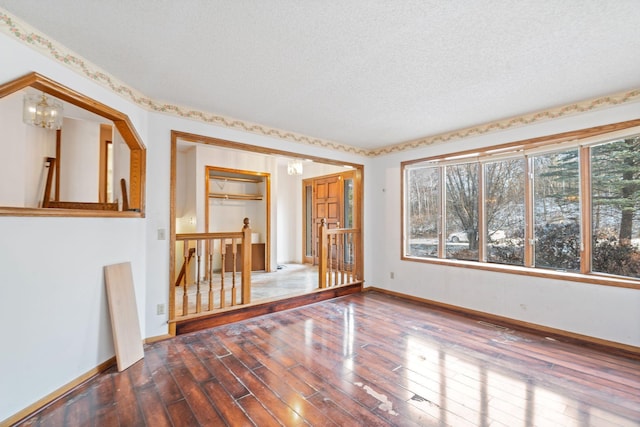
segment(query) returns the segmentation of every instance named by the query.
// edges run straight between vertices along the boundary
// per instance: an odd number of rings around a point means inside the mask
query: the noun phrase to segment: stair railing
[[[329,229],[323,217],[319,226],[318,239],[318,247],[319,263],[318,267],[319,277],[319,288],[326,288],[361,282],[360,261],[361,257],[360,244],[360,229],[337,228]]]
[[[230,306],[249,304],[251,297],[251,231],[248,218],[244,218],[244,228],[239,232],[192,233],[176,234],[176,242],[183,242],[183,253],[185,269],[183,277],[176,290],[176,318],[192,315],[197,315]],[[232,256],[232,272],[225,271],[226,260],[228,256]],[[195,255],[195,268],[188,268],[192,250]],[[236,265],[239,256],[242,261],[241,268],[238,273]],[[178,302],[179,293],[183,294],[181,307]],[[231,287],[226,287],[226,281],[231,279]],[[239,295],[237,279],[239,273],[240,277]]]

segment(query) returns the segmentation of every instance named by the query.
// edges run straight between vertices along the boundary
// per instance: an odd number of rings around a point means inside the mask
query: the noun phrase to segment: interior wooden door
[[[318,263],[317,251],[318,233],[318,228],[323,218],[325,219],[328,228],[340,228],[342,221],[342,204],[341,187],[342,177],[338,175],[334,175],[314,180],[313,205],[313,232],[314,252],[313,256],[314,264]]]

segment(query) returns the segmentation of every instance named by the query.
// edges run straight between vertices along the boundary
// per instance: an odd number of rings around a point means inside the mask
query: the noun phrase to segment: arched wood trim
[[[6,83],[0,85],[0,100],[8,95],[29,87],[36,89],[54,97],[69,103],[112,121],[130,150],[130,167],[129,210],[144,212],[146,168],[146,148],[127,115],[35,72],[28,74]],[[21,208],[2,208],[3,214],[13,214],[19,217]]]

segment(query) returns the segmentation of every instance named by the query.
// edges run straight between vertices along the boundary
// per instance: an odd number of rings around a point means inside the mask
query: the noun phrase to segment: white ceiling
[[[130,0],[0,0],[0,7],[156,102],[191,108],[368,150],[616,93],[640,87],[640,2],[636,0],[401,0],[276,0],[184,0],[180,1]]]

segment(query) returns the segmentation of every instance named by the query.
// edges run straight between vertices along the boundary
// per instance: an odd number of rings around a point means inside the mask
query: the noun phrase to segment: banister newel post
[[[244,225],[242,230],[243,234],[242,241],[242,262],[241,285],[242,288],[241,293],[241,303],[246,304],[250,303],[251,297],[251,249],[252,245],[251,240],[251,231],[249,218],[244,218]]]
[[[326,273],[327,269],[327,230],[326,219],[322,218],[319,226],[318,233],[318,255],[319,263],[318,267],[319,279],[319,288],[327,288],[327,277]]]

